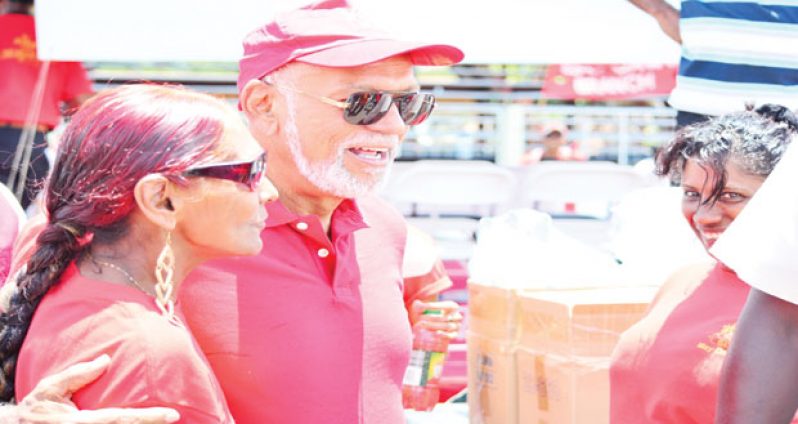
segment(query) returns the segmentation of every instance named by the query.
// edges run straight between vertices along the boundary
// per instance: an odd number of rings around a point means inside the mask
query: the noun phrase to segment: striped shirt
[[[792,109],[798,109],[798,0],[769,0],[756,2],[737,0],[682,0],[681,5],[680,30],[682,41],[682,54],[676,87],[671,94],[669,102],[677,110],[709,115],[716,115],[744,109],[746,103],[751,102],[757,105],[768,103],[782,104]]]

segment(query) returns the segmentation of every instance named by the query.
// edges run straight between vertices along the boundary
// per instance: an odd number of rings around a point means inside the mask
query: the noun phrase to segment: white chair
[[[396,203],[414,205],[415,211],[412,215],[419,215],[423,211],[431,215],[453,214],[479,216],[495,214],[496,209],[509,203],[515,195],[516,185],[515,176],[509,171],[490,162],[484,161],[459,161],[427,160],[418,162],[404,170],[388,187],[384,194],[390,200]]]
[[[608,217],[611,206],[618,202],[629,192],[649,185],[648,181],[631,167],[608,162],[543,162],[530,168],[524,179],[521,198],[523,206],[530,207],[554,213],[558,211],[546,210],[567,203],[574,204],[576,213],[581,215],[580,205],[588,211],[587,215],[602,218]]]
[[[453,161],[425,160],[404,168],[386,187],[382,194],[407,215],[409,222],[430,234],[436,239],[445,259],[467,259],[470,255],[479,218],[493,215],[510,203],[517,193],[516,177],[509,171],[490,162],[484,161]]]

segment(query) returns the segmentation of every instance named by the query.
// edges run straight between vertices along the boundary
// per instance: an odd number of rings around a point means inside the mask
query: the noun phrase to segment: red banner
[[[546,76],[542,90],[543,97],[557,99],[616,100],[668,95],[675,85],[677,70],[676,65],[548,65]]]

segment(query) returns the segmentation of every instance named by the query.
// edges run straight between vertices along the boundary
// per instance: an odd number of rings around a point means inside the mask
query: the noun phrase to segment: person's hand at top
[[[657,20],[660,27],[668,37],[681,44],[681,39],[679,23],[680,17],[680,12],[664,0],[628,0],[633,4]]]

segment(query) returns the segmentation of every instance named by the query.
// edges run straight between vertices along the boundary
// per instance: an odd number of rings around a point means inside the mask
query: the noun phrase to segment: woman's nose
[[[272,183],[268,178],[264,176],[261,180],[257,188],[260,203],[265,204],[273,201],[278,198],[278,193],[275,187]]]

